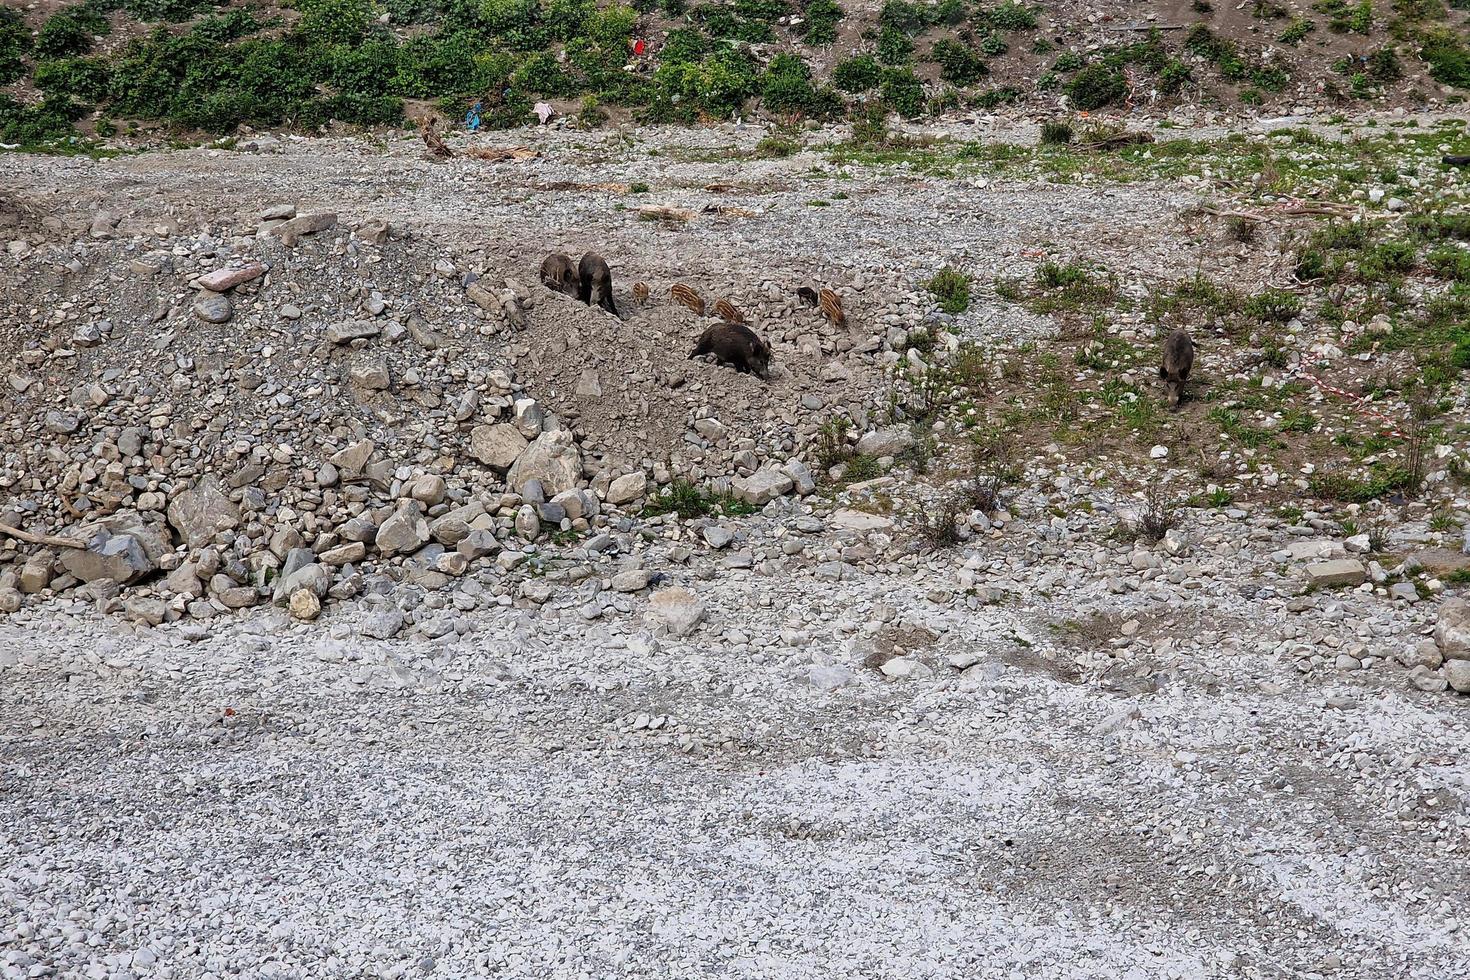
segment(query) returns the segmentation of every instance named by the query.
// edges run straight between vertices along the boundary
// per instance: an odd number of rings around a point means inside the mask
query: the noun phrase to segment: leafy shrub
[[[968,9],[965,0],[942,0],[935,8],[933,18],[936,23],[951,26],[957,26],[965,21],[968,14]]]
[[[805,20],[801,28],[803,40],[809,45],[825,45],[833,43],[836,39],[836,25],[845,15],[841,7],[833,0],[810,0],[804,11]]]
[[[1368,75],[1377,81],[1387,83],[1396,81],[1403,77],[1403,69],[1396,52],[1392,47],[1385,47],[1377,50],[1368,59]]]
[[[734,50],[724,49],[705,56],[698,63],[665,61],[654,73],[653,103],[650,108],[654,118],[691,119],[701,114],[715,118],[729,116],[756,92],[758,80],[753,63],[748,56]]]
[[[295,28],[302,37],[311,42],[340,43],[349,43],[362,37],[372,19],[373,7],[372,0],[295,0],[295,5],[302,15]]]
[[[881,93],[884,100],[892,109],[907,118],[915,118],[923,113],[925,106],[923,85],[910,69],[891,68],[885,71],[881,84]]]
[[[765,106],[773,112],[805,115],[814,118],[829,118],[839,113],[842,107],[841,99],[828,88],[815,89],[810,82],[810,68],[799,56],[782,53],[772,58],[762,82],[762,96]]]
[[[588,94],[583,97],[578,114],[578,122],[581,127],[595,128],[603,124],[608,118],[607,112],[603,109],[600,101],[596,95]]]
[[[22,105],[9,96],[0,93],[0,142],[27,146],[41,144],[76,135],[73,122],[82,115],[82,108],[65,97],[48,96],[36,105]]]
[[[839,63],[833,71],[832,82],[840,90],[855,93],[868,91],[878,86],[882,79],[883,69],[876,59],[870,55],[859,55]]]
[[[109,95],[111,75],[105,63],[99,59],[87,58],[64,58],[41,63],[35,69],[33,80],[37,88],[48,94],[73,96],[92,103],[103,101]]]
[[[9,8],[0,8],[0,85],[7,85],[24,76],[25,68],[21,60],[31,49],[31,36],[18,12]]]
[[[886,0],[880,13],[879,22],[884,29],[896,30],[911,35],[919,32],[931,23],[932,13],[929,7],[904,0]]]
[[[1299,44],[1314,29],[1315,25],[1310,19],[1303,17],[1297,17],[1291,21],[1278,37],[1278,41],[1285,44],[1294,45]]]
[[[572,94],[574,85],[554,56],[548,50],[528,55],[510,76],[511,85],[528,92],[552,96],[564,96]]]
[[[908,62],[913,52],[913,42],[911,37],[903,31],[890,27],[884,27],[879,34],[877,45],[877,57],[884,65],[897,66]]]
[[[1298,296],[1288,291],[1279,289],[1267,289],[1248,300],[1244,310],[1247,315],[1264,321],[1286,322],[1297,316],[1302,311],[1302,301]]]
[[[1177,59],[1170,59],[1159,75],[1160,90],[1166,94],[1174,94],[1180,91],[1192,78],[1192,72],[1188,65]]]
[[[1006,0],[996,7],[986,11],[982,15],[984,20],[995,29],[1005,31],[1017,31],[1034,29],[1038,23],[1033,9],[1014,0]]]
[[[1462,88],[1470,88],[1470,54],[1461,38],[1453,31],[1443,28],[1426,32],[1423,38],[1420,53],[1421,58],[1428,64],[1431,77],[1444,84]]]
[[[91,48],[94,37],[109,32],[108,21],[94,8],[82,4],[59,12],[50,17],[40,30],[33,43],[32,52],[38,60],[52,59],[85,53]]]
[[[1429,265],[1440,278],[1462,283],[1470,283],[1470,250],[1450,245],[1445,245],[1431,251],[1427,257]]]
[[[1058,72],[1065,72],[1074,71],[1083,67],[1087,61],[1079,54],[1072,51],[1065,51],[1056,58],[1051,70]]]
[[[1066,86],[1065,90],[1073,106],[1079,110],[1088,111],[1099,109],[1122,101],[1128,91],[1126,81],[1120,69],[1100,63],[1081,69]]]
[[[942,310],[947,313],[954,314],[962,313],[968,308],[970,300],[969,291],[970,277],[946,265],[927,282],[926,286],[939,302]]]
[[[220,6],[226,0],[122,0],[120,5],[128,14],[141,21],[155,22],[159,21],[180,22],[189,20],[204,10]]]
[[[978,52],[968,46],[949,38],[942,38],[934,44],[931,54],[932,60],[940,65],[942,79],[957,85],[969,85],[988,74],[989,70]]]

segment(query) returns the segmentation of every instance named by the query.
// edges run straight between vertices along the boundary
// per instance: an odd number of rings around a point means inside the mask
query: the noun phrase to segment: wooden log
[[[0,534],[8,535],[21,541],[44,546],[83,549],[87,548],[87,542],[79,539],[55,536],[39,535],[0,523]]]

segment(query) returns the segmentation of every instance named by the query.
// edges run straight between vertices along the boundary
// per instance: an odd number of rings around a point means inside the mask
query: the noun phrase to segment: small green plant
[[[951,38],[942,38],[935,43],[931,52],[931,59],[940,65],[942,79],[953,84],[963,86],[971,85],[990,72],[979,52]]]
[[[755,157],[759,159],[769,159],[789,157],[800,150],[800,143],[795,139],[785,136],[773,134],[762,138],[757,144],[754,151]]]
[[[860,55],[841,62],[833,69],[832,84],[837,88],[850,93],[859,93],[872,90],[880,84],[882,77],[882,66],[872,55]]]
[[[1005,0],[998,5],[982,12],[981,18],[994,29],[1002,31],[1022,31],[1035,29],[1038,25],[1037,17],[1032,7],[1014,0]]]
[[[845,416],[838,415],[832,417],[821,426],[818,432],[815,450],[815,457],[819,468],[824,472],[852,458],[854,452],[848,443],[848,437],[852,427],[851,421]]]
[[[1302,300],[1296,295],[1286,290],[1272,288],[1263,291],[1247,301],[1244,310],[1247,315],[1266,322],[1286,322],[1298,316],[1302,309]]]
[[[927,282],[926,286],[939,302],[941,308],[945,313],[958,314],[969,308],[970,298],[969,289],[972,278],[946,265]]]
[[[1314,22],[1304,17],[1295,17],[1278,36],[1278,40],[1282,43],[1295,46],[1300,43],[1315,27]]]
[[[1178,501],[1174,498],[1159,484],[1152,484],[1143,492],[1141,505],[1131,520],[1121,525],[1117,532],[1124,538],[1140,538],[1151,543],[1161,541],[1168,532],[1182,526],[1183,514]]]
[[[1082,68],[1064,88],[1072,106],[1082,111],[1092,111],[1122,102],[1128,90],[1127,83],[1120,69],[1104,63],[1099,63]]]
[[[1050,120],[1042,123],[1040,131],[1040,141],[1042,145],[1065,145],[1071,143],[1074,137],[1074,130],[1071,124],[1064,121]]]
[[[608,118],[608,114],[602,107],[600,100],[593,94],[588,94],[583,97],[577,119],[580,125],[587,128],[596,128],[602,125]]]

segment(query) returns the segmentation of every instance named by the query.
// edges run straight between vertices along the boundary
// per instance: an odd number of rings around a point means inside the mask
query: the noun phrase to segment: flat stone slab
[[[1336,559],[1311,564],[1306,567],[1305,573],[1308,581],[1312,586],[1321,587],[1354,586],[1365,582],[1367,571],[1363,563],[1354,559]]]

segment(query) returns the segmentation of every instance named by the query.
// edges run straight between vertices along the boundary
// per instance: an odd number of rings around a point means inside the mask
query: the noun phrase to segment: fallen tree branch
[[[21,530],[4,524],[0,524],[0,534],[8,535],[24,542],[45,546],[79,549],[87,549],[87,542],[77,539],[57,536],[39,535]]]

